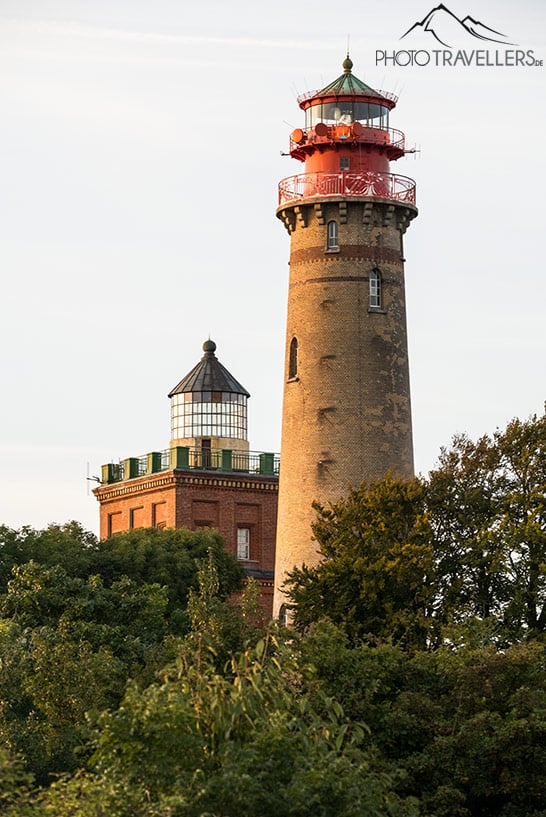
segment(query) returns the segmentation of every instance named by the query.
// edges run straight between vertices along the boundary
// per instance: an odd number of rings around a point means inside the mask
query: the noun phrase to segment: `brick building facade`
[[[273,580],[275,549],[279,458],[272,453],[251,453],[248,445],[246,404],[249,394],[218,361],[214,354],[216,347],[211,340],[203,345],[203,359],[169,394],[172,408],[171,448],[103,466],[101,486],[93,491],[100,504],[100,537],[106,538],[116,533],[142,527],[186,527],[193,530],[208,527],[217,529],[224,539],[226,549],[238,559],[247,574],[260,582],[262,607],[267,618],[272,616]]]

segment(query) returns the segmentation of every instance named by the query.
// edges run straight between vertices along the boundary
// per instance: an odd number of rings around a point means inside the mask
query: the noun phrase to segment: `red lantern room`
[[[279,206],[298,199],[325,195],[368,196],[392,199],[415,204],[415,183],[409,178],[391,173],[389,163],[405,154],[405,137],[402,132],[389,127],[389,113],[396,106],[397,97],[387,92],[374,90],[352,74],[352,62],[348,55],[343,63],[344,73],[320,91],[309,92],[297,98],[300,108],[305,111],[305,127],[295,129],[290,138],[290,156],[305,163],[305,173],[285,179],[279,184]]]

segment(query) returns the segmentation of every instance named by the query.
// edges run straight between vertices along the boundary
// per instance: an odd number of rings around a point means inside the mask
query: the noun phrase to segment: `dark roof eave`
[[[169,398],[176,394],[198,391],[217,391],[243,395],[250,398],[250,394],[229,372],[214,356],[205,355],[202,360],[168,393]]]

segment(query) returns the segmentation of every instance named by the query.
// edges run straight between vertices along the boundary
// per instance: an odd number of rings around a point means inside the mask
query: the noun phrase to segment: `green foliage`
[[[391,479],[353,491],[346,498],[328,508],[317,506],[318,517],[313,529],[324,559],[316,568],[295,568],[288,576],[286,588],[290,601],[295,604],[294,621],[301,629],[324,616],[343,626],[352,639],[371,637],[390,640],[411,649],[437,647],[444,643],[494,643],[501,646],[544,635],[546,631],[546,416],[508,423],[506,430],[473,442],[463,436],[456,437],[451,448],[441,452],[439,464],[427,480],[398,481]]]
[[[11,577],[12,567],[32,561],[48,566],[62,565],[68,574],[75,577],[85,577],[91,572],[98,542],[94,534],[85,530],[78,522],[72,521],[62,525],[53,524],[42,530],[36,530],[28,526],[15,530],[0,524],[0,594],[6,592],[7,584]]]
[[[445,817],[523,817],[543,815],[546,786],[546,656],[542,645],[535,643],[516,645],[501,653],[492,648],[449,650],[410,653],[392,645],[350,647],[343,635],[330,624],[324,622],[309,631],[299,643],[303,661],[315,663],[318,673],[316,683],[327,694],[336,694],[348,719],[365,719],[379,753],[392,772],[399,770],[397,790],[400,795],[419,797],[423,814]]]
[[[110,582],[124,575],[138,582],[156,583],[167,588],[169,599],[168,613],[174,630],[180,633],[187,631],[189,624],[186,611],[190,590],[198,587],[197,564],[208,557],[209,552],[213,554],[218,576],[218,595],[224,600],[241,587],[243,572],[236,560],[224,549],[222,540],[218,532],[210,529],[201,530],[144,528],[120,533],[98,544],[97,555],[98,572]]]
[[[544,633],[546,629],[546,415],[524,421],[512,420],[504,431],[498,431],[491,437],[485,436],[474,443],[463,436],[455,437],[451,450],[442,452],[438,468],[431,472],[428,488],[428,504],[434,535],[434,544],[440,582],[438,597],[443,621],[459,623],[472,618],[490,621],[489,630],[500,643],[509,643]]]
[[[175,636],[189,629],[188,599],[198,579],[202,557],[208,557],[216,580],[207,603],[218,608],[218,624],[226,650],[237,647],[243,632],[234,613],[223,598],[240,583],[240,571],[232,558],[223,552],[219,538],[211,532],[141,530],[100,543],[75,525],[60,528],[53,526],[41,533],[24,528],[4,551],[4,567],[12,560],[12,573],[0,602],[0,741],[25,759],[27,769],[43,784],[54,774],[75,770],[84,759],[90,731],[90,714],[119,705],[128,677],[148,684],[162,665],[171,660],[176,648]],[[168,586],[144,582],[144,576],[159,579],[169,576]],[[54,558],[61,560],[59,549],[67,545],[69,558],[49,565]],[[21,560],[31,552],[44,562]]]
[[[346,719],[338,702],[315,691],[312,699],[306,690],[306,670],[295,662],[291,649],[267,639],[232,658],[228,675],[218,674],[207,650],[184,651],[160,684],[141,691],[131,684],[118,711],[101,716],[95,758],[95,774],[55,785],[36,802],[35,817],[55,812],[56,817],[81,817],[101,813],[106,802],[114,815],[203,817],[207,815],[274,817],[408,817],[417,813],[412,803],[394,795],[390,777],[376,767],[373,752],[367,745],[365,730]]]
[[[256,639],[259,618],[255,584],[249,583],[236,610],[226,599],[240,584],[240,571],[214,532],[138,530],[99,543],[75,523],[42,531],[0,529],[0,809],[9,817],[232,817],[414,817],[546,817],[546,652],[546,417],[534,417],[474,442],[458,436],[427,480],[387,481],[360,489],[330,508],[319,508],[314,532],[324,557],[319,567],[294,570],[288,584],[298,630]],[[31,789],[33,774],[41,788]]]
[[[89,735],[88,712],[117,705],[123,693],[127,677],[136,674],[143,665],[148,653],[161,643],[168,628],[165,613],[167,605],[166,592],[157,586],[138,585],[126,578],[105,589],[97,576],[87,580],[70,578],[60,566],[47,568],[32,562],[14,569],[14,576],[2,601],[0,625],[0,738],[2,743],[25,756],[27,766],[41,782],[53,773],[74,769],[77,764],[77,753]]]
[[[221,537],[214,530],[191,531],[187,529],[173,529],[143,528],[117,534],[108,539],[100,541],[75,521],[63,525],[52,525],[39,532],[27,526],[18,531],[0,526],[0,594],[6,592],[8,583],[12,578],[12,568],[31,562],[53,568],[61,566],[69,577],[86,579],[99,574],[106,587],[126,576],[139,584],[157,584],[168,589],[168,612],[173,632],[184,633],[189,627],[186,609],[190,588],[197,588],[197,563],[206,558],[209,551],[214,554],[219,580],[219,595],[224,599],[240,588],[243,574],[240,565],[223,547]]]
[[[20,800],[25,796],[27,791],[32,783],[32,776],[25,769],[23,760],[21,758],[11,755],[7,749],[0,747],[0,811],[3,811],[8,805],[14,801]]]
[[[318,518],[313,529],[324,559],[316,568],[294,568],[287,580],[288,595],[294,606],[294,620],[297,627],[304,627],[325,615],[337,623],[343,623],[352,639],[365,637],[390,638],[410,646],[422,647],[426,644],[434,586],[434,573],[430,526],[425,510],[425,492],[423,484],[418,480],[405,481],[388,478],[381,483],[351,491],[347,498],[328,508],[317,506]]]

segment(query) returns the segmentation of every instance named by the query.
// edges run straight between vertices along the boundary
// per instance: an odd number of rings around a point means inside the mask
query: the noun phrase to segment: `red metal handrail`
[[[373,144],[405,151],[405,134],[397,129],[368,126],[362,126],[361,130],[354,134],[352,125],[330,125],[326,134],[320,135],[316,133],[315,128],[301,129],[300,133],[303,134],[303,139],[297,143],[293,138],[292,134],[290,138],[290,152],[297,151],[299,147],[310,145],[344,141],[363,144]]]
[[[416,186],[415,181],[407,177],[390,173],[369,171],[357,173],[344,172],[336,173],[326,173],[322,172],[302,174],[285,178],[279,184],[279,205],[298,201],[309,198],[333,196],[348,197],[374,197],[416,204]]]

